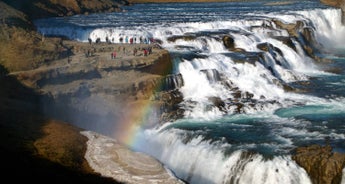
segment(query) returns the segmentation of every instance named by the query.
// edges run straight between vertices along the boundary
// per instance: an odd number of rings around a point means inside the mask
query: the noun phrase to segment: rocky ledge
[[[14,77],[30,88],[37,89],[42,95],[41,103],[45,114],[66,121],[83,128],[108,134],[112,134],[116,124],[127,119],[126,115],[134,109],[139,109],[145,104],[151,104],[156,111],[149,116],[155,122],[163,122],[160,115],[165,113],[161,110],[169,108],[174,109],[180,99],[176,97],[177,92],[173,91],[177,88],[173,83],[168,83],[174,76],[170,74],[172,64],[169,52],[153,44],[119,44],[97,43],[99,44],[77,43],[72,41],[64,40],[60,43],[68,50],[69,56],[61,59],[49,61],[37,68],[28,70],[11,72],[9,75]],[[146,57],[143,49],[152,50]],[[117,56],[114,58],[110,55],[115,51]],[[135,117],[131,113],[131,118],[135,119],[141,117]],[[137,53],[133,55],[135,49]],[[174,103],[169,102],[174,99]]]

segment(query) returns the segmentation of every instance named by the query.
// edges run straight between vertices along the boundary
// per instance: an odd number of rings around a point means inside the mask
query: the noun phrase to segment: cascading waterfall
[[[343,42],[345,39],[345,28],[341,23],[341,10],[334,10],[331,9],[327,10],[322,10],[324,11],[318,10],[308,11],[298,12],[301,14],[311,21],[315,29],[315,33],[319,42],[323,44],[326,49],[328,48],[332,49],[333,48],[344,48],[344,46]]]
[[[300,145],[323,142],[326,137],[331,137],[334,145],[340,150],[345,150],[343,145],[345,128],[343,124],[345,100],[344,96],[334,95],[320,95],[316,93],[296,93],[295,85],[304,82],[308,83],[312,77],[324,77],[332,79],[338,76],[322,71],[320,64],[306,48],[312,48],[303,32],[304,28],[312,30],[311,34],[318,43],[314,43],[318,49],[344,51],[345,34],[345,26],[341,25],[341,12],[337,9],[325,9],[308,1],[306,6],[302,3],[298,10],[286,9],[282,7],[266,7],[260,4],[247,5],[252,9],[258,8],[258,12],[254,13],[244,10],[237,10],[225,3],[223,9],[216,11],[209,7],[200,10],[205,12],[197,15],[208,15],[202,19],[187,12],[185,8],[191,11],[194,4],[189,7],[171,4],[165,6],[176,6],[169,10],[182,11],[186,18],[186,22],[165,16],[171,12],[149,11],[145,12],[156,18],[151,22],[147,19],[129,23],[124,21],[123,25],[109,25],[105,28],[89,26],[80,34],[69,33],[60,28],[50,29],[38,21],[38,29],[46,35],[63,35],[74,39],[86,41],[85,32],[93,40],[99,38],[104,42],[107,36],[114,43],[119,43],[119,37],[136,37],[137,44],[140,37],[150,39],[160,40],[163,47],[174,53],[174,73],[166,78],[166,85],[181,92],[184,100],[179,106],[184,110],[184,119],[168,123],[160,127],[142,131],[135,136],[137,141],[133,149],[153,155],[168,167],[180,178],[191,183],[311,183],[307,173],[291,159],[290,151]],[[333,85],[345,92],[343,83],[345,79],[340,77],[340,81],[327,83],[325,86]],[[118,19],[128,16],[131,21],[135,20],[130,13],[121,13],[113,15]],[[225,36],[230,40],[229,44],[224,42]],[[277,21],[290,28],[284,29]],[[303,9],[308,6],[317,8]],[[143,8],[139,4],[138,12]],[[156,4],[148,5],[154,8]],[[301,27],[295,26],[301,22]],[[345,172],[343,169],[343,184]]]
[[[145,151],[150,154],[161,160],[173,170],[176,175],[191,183],[279,183],[311,183],[307,173],[301,168],[288,156],[275,157],[273,160],[269,160],[257,154],[253,154],[240,150],[225,154],[224,150],[232,145],[220,142],[213,143],[206,141],[200,136],[192,138],[189,133],[177,129],[170,131],[165,131],[161,132],[152,130],[146,132],[145,135],[140,136],[141,144],[149,144],[151,149]]]
[[[187,45],[203,51],[209,57],[185,60],[179,64],[178,71],[183,77],[184,85],[180,90],[183,94],[186,104],[186,109],[185,117],[194,119],[199,118],[208,120],[221,117],[224,113],[215,107],[207,108],[209,104],[208,97],[215,96],[225,101],[231,101],[234,97],[224,81],[230,82],[242,91],[252,93],[254,99],[267,101],[272,100],[279,103],[264,105],[259,109],[263,111],[272,111],[279,108],[302,102],[303,95],[286,93],[282,87],[277,85],[273,82],[277,78],[283,82],[303,81],[308,80],[308,76],[314,76],[322,73],[314,63],[313,59],[307,56],[300,43],[292,37],[295,50],[287,45],[271,36],[272,34],[278,36],[286,36],[285,30],[270,30],[270,34],[263,28],[260,33],[253,33],[244,26],[240,28],[250,35],[238,33],[231,34],[234,38],[236,46],[243,49],[247,52],[258,52],[258,43],[271,43],[273,47],[278,48],[280,52],[275,51],[265,52],[262,64],[258,58],[254,64],[244,63],[237,63],[225,55],[225,48],[218,42],[216,46],[210,46],[213,42],[206,42],[204,49],[198,39],[191,41],[186,40],[174,42],[178,45]],[[289,156],[279,156],[272,159],[266,159],[259,154],[251,155],[244,151],[238,150],[225,155],[227,148],[232,146],[227,143],[213,142],[206,137],[189,135],[189,131],[176,129],[172,127],[159,131],[152,131],[144,132],[140,139],[147,142],[139,144],[142,145],[150,145],[150,150],[142,149],[140,145],[137,149],[153,155],[174,170],[176,175],[191,183],[312,183],[305,171],[298,166]],[[217,71],[223,83],[217,82],[202,71]],[[276,140],[292,144],[292,140],[278,134]],[[252,106],[246,106],[246,113],[255,113],[259,112]],[[312,21],[303,23],[320,26],[324,24]],[[309,98],[309,103],[323,100]],[[317,27],[315,33],[317,37],[328,38],[323,35],[317,34]],[[265,143],[267,147],[272,149],[276,146]],[[323,10],[333,15],[333,10]],[[233,107],[229,106],[227,111],[231,112]],[[323,22],[329,20],[326,18],[322,17]],[[310,135],[317,137],[320,133]],[[308,132],[295,134],[304,135]],[[273,69],[274,73],[270,71],[269,67]],[[189,100],[195,103],[188,104]],[[322,9],[315,12],[322,12]]]

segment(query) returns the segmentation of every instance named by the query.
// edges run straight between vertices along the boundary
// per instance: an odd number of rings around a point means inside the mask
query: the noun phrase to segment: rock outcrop
[[[345,154],[333,152],[332,147],[328,145],[326,146],[314,145],[304,147],[300,147],[295,150],[296,152],[294,156],[292,157],[299,165],[305,169],[311,178],[312,182],[315,184],[339,184],[342,179],[342,171],[345,166]]]

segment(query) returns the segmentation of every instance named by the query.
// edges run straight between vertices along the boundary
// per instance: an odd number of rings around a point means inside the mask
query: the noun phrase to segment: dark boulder
[[[273,45],[266,42],[265,43],[261,43],[257,45],[257,48],[263,51],[268,52],[272,49],[270,48],[273,48]]]
[[[235,50],[235,43],[234,38],[231,37],[231,36],[225,35],[227,36],[224,36],[222,40],[223,40],[223,43],[225,47],[232,51]]]
[[[219,109],[220,110],[225,112],[226,111],[225,108],[225,103],[221,98],[217,97],[209,97],[208,100],[210,100],[212,104],[213,105]]]
[[[294,44],[292,39],[294,38],[281,36],[276,36],[274,37],[273,38],[278,40],[282,42],[289,47],[295,51],[297,51],[295,44]]]
[[[283,56],[283,51],[282,53],[281,49],[278,48],[273,46],[272,44],[265,42],[266,43],[261,43],[257,45],[257,48],[263,51],[268,52],[272,52],[274,51],[280,55]]]

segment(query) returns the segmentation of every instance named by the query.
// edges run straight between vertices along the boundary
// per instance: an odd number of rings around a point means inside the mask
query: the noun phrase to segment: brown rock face
[[[340,184],[342,176],[342,171],[345,166],[345,154],[333,152],[331,146],[312,145],[307,147],[301,147],[296,149],[296,154],[292,158],[301,166],[305,169],[311,178],[312,182],[316,184]]]
[[[275,19],[273,19],[273,21],[279,28],[284,29],[288,31],[289,35],[293,36],[298,37],[298,31],[303,27],[303,23],[299,21],[294,24],[295,23],[287,24],[282,22],[282,21]]]
[[[48,60],[57,59],[59,50],[61,49],[58,39],[45,38],[41,35],[34,31],[34,27],[30,20],[28,19],[26,15],[18,11],[4,3],[0,1],[0,19],[2,20],[0,23],[0,57],[0,64],[10,71],[20,70],[31,69]]]

